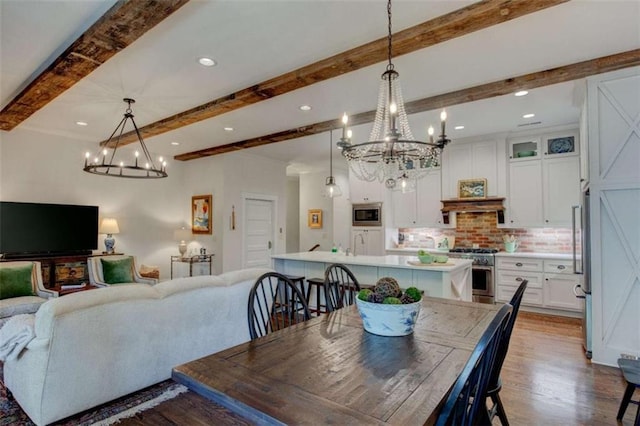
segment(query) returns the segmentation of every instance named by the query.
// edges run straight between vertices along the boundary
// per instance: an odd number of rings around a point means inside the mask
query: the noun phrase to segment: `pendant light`
[[[91,162],[91,153],[87,152],[85,156],[84,171],[89,173],[106,176],[126,178],[149,179],[163,178],[167,177],[166,168],[166,163],[161,156],[158,160],[160,166],[156,166],[144,142],[137,126],[134,120],[134,116],[130,105],[136,101],[130,98],[124,98],[123,101],[127,104],[127,108],[122,119],[107,141],[103,150],[101,160],[97,155]],[[125,161],[118,158],[117,153],[122,135],[126,125],[128,120],[130,120],[136,133],[144,158],[139,158],[139,152],[135,150],[135,155],[133,164],[125,163]],[[107,147],[112,140],[116,143],[110,156]]]
[[[326,180],[324,191],[324,196],[331,198],[341,196],[342,194],[341,188],[339,186],[335,181],[333,174],[332,163],[332,150],[333,142],[332,140],[333,130],[330,130],[329,158],[330,162],[330,173]]]
[[[337,145],[342,149],[342,154],[349,164],[351,170],[358,179],[370,182],[376,180],[383,182],[387,188],[393,189],[405,179],[415,180],[425,177],[431,168],[440,166],[441,152],[450,141],[445,134],[446,113],[441,114],[441,134],[435,142],[430,132],[430,141],[420,141],[415,139],[410,130],[399,81],[399,75],[392,62],[392,27],[391,0],[388,0],[387,7],[388,29],[388,63],[380,83],[376,113],[373,126],[368,141],[359,143],[352,143],[347,127],[348,117],[345,112],[342,118],[343,127],[342,136]]]

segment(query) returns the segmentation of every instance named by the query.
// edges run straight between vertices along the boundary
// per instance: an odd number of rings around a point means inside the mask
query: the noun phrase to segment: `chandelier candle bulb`
[[[443,110],[441,113],[440,117],[441,119],[441,132],[443,137],[445,136],[445,132],[446,120],[447,116],[446,111]]]
[[[430,143],[433,143],[434,141],[433,137],[434,133],[434,129],[433,126],[429,126],[428,131],[429,139]]]
[[[342,117],[343,128],[342,135],[343,140],[346,136],[347,127],[348,119],[346,112],[345,112]]]

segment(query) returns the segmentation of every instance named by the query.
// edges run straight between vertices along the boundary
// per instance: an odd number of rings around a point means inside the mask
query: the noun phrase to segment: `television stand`
[[[93,255],[90,251],[83,254],[76,252],[72,254],[66,253],[48,253],[37,255],[7,256],[2,259],[5,261],[11,260],[32,261],[37,261],[41,263],[42,276],[44,288],[53,289],[65,284],[79,284],[83,282],[89,282],[89,276],[87,266],[87,258]]]

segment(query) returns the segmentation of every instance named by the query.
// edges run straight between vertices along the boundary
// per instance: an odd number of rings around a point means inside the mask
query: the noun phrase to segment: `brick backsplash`
[[[572,252],[572,239],[571,228],[531,228],[527,229],[515,228],[497,228],[496,221],[496,212],[475,212],[473,213],[457,213],[456,229],[418,228],[402,228],[398,230],[405,235],[405,247],[432,247],[435,240],[445,237],[455,237],[455,247],[471,247],[475,244],[482,248],[496,248],[503,251],[503,235],[515,235],[520,243],[517,252],[537,252],[568,253]],[[413,235],[413,241],[409,241],[408,235]]]

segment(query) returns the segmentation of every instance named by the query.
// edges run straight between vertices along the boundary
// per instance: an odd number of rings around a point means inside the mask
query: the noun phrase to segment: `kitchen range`
[[[454,258],[470,259],[473,261],[472,268],[472,295],[474,302],[494,304],[495,292],[494,267],[495,263],[494,255],[499,250],[488,248],[451,248],[448,253],[449,257]]]

